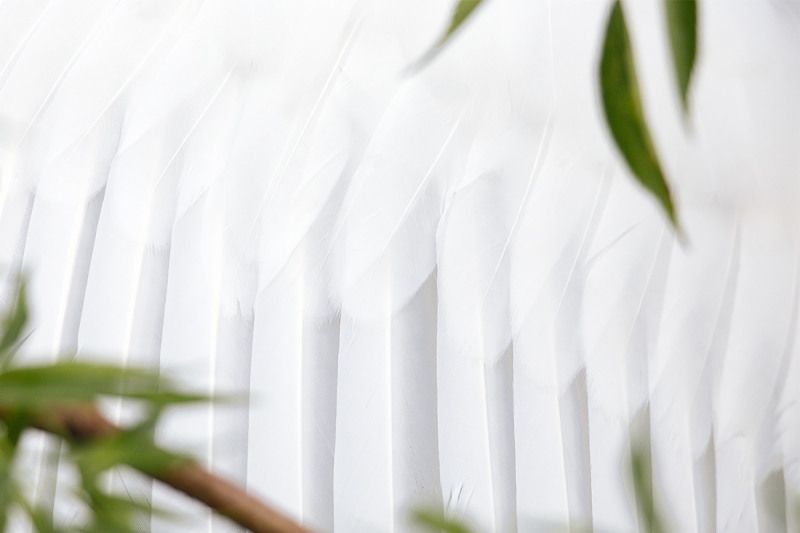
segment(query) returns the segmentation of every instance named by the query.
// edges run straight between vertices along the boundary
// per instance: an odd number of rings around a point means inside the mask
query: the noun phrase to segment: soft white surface
[[[251,391],[249,408],[203,406],[166,420],[159,440],[198,454],[213,470],[228,475],[315,530],[348,533],[406,531],[412,506],[441,504],[490,532],[543,531],[555,524],[593,524],[596,531],[637,531],[623,464],[632,423],[649,430],[660,499],[681,532],[786,531],[763,497],[777,485],[789,506],[800,494],[800,353],[797,346],[800,186],[800,1],[700,0],[700,56],[692,88],[690,121],[683,123],[670,64],[660,0],[625,1],[646,113],[677,202],[687,241],[679,243],[654,201],[634,183],[604,129],[596,84],[597,62],[609,0],[488,0],[440,55],[421,71],[409,70],[446,28],[452,0],[6,0],[0,3],[0,261],[11,276],[21,268],[30,274],[35,327],[24,351],[30,360],[73,351],[126,364],[158,365],[192,387],[212,393]],[[232,530],[161,486],[154,488],[153,502],[191,511],[193,522],[153,522],[153,531]]]

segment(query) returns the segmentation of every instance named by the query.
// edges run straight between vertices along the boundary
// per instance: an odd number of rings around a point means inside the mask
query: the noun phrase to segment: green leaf
[[[0,403],[18,408],[35,408],[56,402],[89,403],[101,396],[112,396],[139,399],[158,404],[208,401],[209,397],[193,394],[183,394],[173,391],[171,385],[159,377],[158,373],[139,369],[125,369],[110,365],[83,363],[57,363],[49,365],[16,368],[0,374]],[[168,389],[162,392],[159,388]]]
[[[122,396],[132,392],[155,391],[158,385],[158,375],[152,372],[124,369],[115,366],[83,363],[57,363],[47,365],[16,368],[0,374],[0,401],[16,406],[29,405],[36,405],[54,400],[77,402],[89,402],[101,395]]]
[[[130,393],[125,396],[140,400],[143,400],[159,408],[165,407],[169,405],[176,404],[203,402],[220,402],[233,400],[236,397],[219,395],[213,396],[191,393],[184,393],[166,390],[165,391],[153,392],[141,391],[143,392]],[[161,388],[166,387],[165,382],[162,380]]]
[[[416,523],[436,533],[442,532],[451,533],[470,533],[470,530],[462,523],[447,517],[439,510],[417,510],[412,513],[412,520]]]
[[[637,509],[644,523],[646,533],[662,533],[664,529],[656,508],[653,493],[652,468],[649,451],[642,444],[632,443],[631,452],[631,472]]]
[[[452,15],[449,27],[439,40],[437,44],[437,48],[443,46],[457,30],[462,24],[474,11],[482,2],[484,0],[459,0],[459,1]]]
[[[136,529],[132,523],[132,518],[137,514],[149,514],[150,506],[143,502],[134,501],[130,499],[108,495],[93,487],[87,492],[86,501],[94,515],[89,526],[83,530],[87,533],[136,533]]]
[[[688,91],[696,58],[697,48],[697,7],[696,0],[664,0],[673,61],[684,112],[688,114]]]
[[[130,497],[122,497],[107,493],[98,486],[105,480],[98,477],[102,470],[97,463],[98,457],[77,452],[70,454],[70,458],[74,461],[80,472],[82,490],[78,493],[88,507],[90,519],[88,525],[80,530],[84,533],[136,533],[139,529],[134,524],[136,517],[146,517],[169,514],[154,509],[147,501],[137,500]]]
[[[447,29],[438,40],[435,45],[418,60],[411,68],[412,71],[421,69],[434,59],[448,41],[483,1],[484,0],[458,0],[451,17],[450,23]]]
[[[26,282],[24,278],[19,278],[11,308],[6,312],[2,319],[2,336],[0,336],[0,365],[4,367],[11,358],[13,354],[13,350],[23,331],[28,319],[28,309],[26,292],[27,288]]]
[[[13,476],[13,464],[16,448],[5,434],[0,439],[0,531],[5,531],[10,506],[19,499],[16,483]]]
[[[37,533],[75,533],[75,530],[56,527],[53,523],[50,514],[40,509],[34,509],[26,500],[19,500],[29,515]]]
[[[621,4],[618,0],[614,3],[607,25],[600,66],[600,79],[603,103],[606,119],[614,139],[634,175],[643,186],[657,198],[675,228],[679,226],[670,191],[665,179],[645,120],[639,91],[631,45]]]
[[[11,442],[13,446],[16,446],[24,430],[29,427],[32,419],[30,411],[10,408],[4,416],[4,421],[6,428],[6,433],[5,437]]]
[[[177,464],[188,461],[188,458],[162,450],[153,445],[152,438],[152,429],[148,423],[122,432],[109,438],[84,444],[74,447],[73,457],[85,478],[90,479],[115,466],[125,464],[149,475],[156,473],[161,473]]]

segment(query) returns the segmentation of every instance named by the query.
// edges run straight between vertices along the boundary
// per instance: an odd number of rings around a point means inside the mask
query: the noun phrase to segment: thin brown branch
[[[200,501],[255,533],[303,533],[307,531],[291,520],[275,511],[230,483],[208,472],[196,464],[188,464],[171,470],[162,475],[154,475],[155,478]]]
[[[163,470],[144,473],[201,502],[254,533],[309,533],[306,529],[248,494],[244,490],[225,480],[207,471],[195,462],[182,462],[177,465]],[[119,428],[106,419],[92,405],[91,406],[66,407],[41,414],[35,418],[32,425],[37,428],[63,437],[74,442],[82,442],[109,437],[119,432]],[[7,414],[0,408],[0,418]]]

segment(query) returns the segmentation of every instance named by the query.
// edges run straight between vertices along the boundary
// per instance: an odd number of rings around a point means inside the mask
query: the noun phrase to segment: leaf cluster
[[[643,109],[632,48],[623,7],[621,0],[615,0],[608,18],[599,68],[599,80],[603,110],[612,138],[635,178],[659,203],[676,231],[681,234],[680,224],[673,196],[654,145]],[[697,0],[663,0],[665,16],[673,66],[678,91],[685,116],[689,115],[689,90],[697,54]],[[419,63],[426,64],[437,54],[485,0],[457,0],[447,28],[432,49],[423,58]]]
[[[612,137],[637,181],[657,199],[675,229],[680,233],[680,226],[673,197],[651,137],[644,111],[639,89],[633,51],[621,0],[615,0],[607,23],[599,70],[599,75],[603,108]],[[697,43],[697,6],[695,0],[664,0],[666,19],[678,89],[685,114],[688,114],[688,91],[696,57]]]
[[[2,331],[0,335],[0,531],[5,531],[11,510],[16,507],[28,515],[36,531],[41,533],[134,533],[132,520],[135,515],[152,511],[148,504],[110,494],[103,486],[104,475],[112,469],[125,465],[149,474],[165,471],[189,459],[161,450],[152,443],[157,420],[165,408],[171,405],[189,402],[207,401],[208,397],[180,392],[174,384],[152,371],[89,363],[65,362],[33,366],[16,366],[15,359],[29,317],[25,279],[20,279],[11,303],[0,320]],[[19,454],[21,437],[25,432],[42,428],[61,439],[65,452],[61,459],[71,462],[80,474],[76,494],[90,513],[84,526],[62,527],[54,523],[52,511],[36,507],[27,500],[15,476],[15,462]],[[84,410],[94,412],[96,403],[102,398],[115,398],[135,401],[144,407],[144,416],[132,426],[107,432],[100,438],[84,438],[60,422],[59,413]],[[48,467],[58,469],[58,460]]]

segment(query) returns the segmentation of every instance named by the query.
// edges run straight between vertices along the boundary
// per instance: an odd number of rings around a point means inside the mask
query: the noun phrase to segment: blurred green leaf
[[[109,438],[84,444],[76,447],[73,453],[73,457],[85,477],[92,478],[117,465],[124,464],[146,473],[150,474],[163,471],[181,462],[188,461],[188,458],[162,450],[154,446],[152,440],[152,432],[146,427],[137,427],[130,430],[123,431]]]
[[[412,71],[419,70],[432,61],[455,33],[476,9],[481,5],[484,0],[459,0],[451,16],[450,23],[447,29],[438,40],[435,45],[418,60],[410,69]]]
[[[201,394],[184,393],[168,390],[156,392],[148,392],[144,391],[137,393],[130,393],[123,395],[131,398],[148,402],[151,406],[159,409],[170,405],[177,404],[203,402],[216,402],[233,401],[236,397],[223,396],[221,395],[212,396]],[[169,386],[169,382],[162,380],[159,387],[164,388]]]
[[[150,506],[145,503],[134,501],[128,498],[119,497],[106,494],[92,487],[86,494],[86,500],[93,512],[93,517],[90,524],[82,530],[86,533],[138,533],[132,524],[132,517],[137,513],[150,513]]]
[[[0,374],[0,403],[18,408],[35,408],[54,402],[88,403],[94,401],[100,396],[115,396],[145,400],[157,404],[165,404],[204,401],[209,400],[207,396],[192,394],[182,394],[172,390],[169,384],[160,378],[156,372],[134,369],[125,369],[109,365],[85,363],[58,363],[50,365],[26,367],[13,369]],[[163,392],[158,391],[159,387],[168,388]]]
[[[600,66],[600,78],[603,104],[606,118],[615,142],[625,158],[631,170],[639,182],[657,198],[675,228],[679,229],[676,213],[669,189],[663,174],[645,119],[641,102],[631,45],[622,6],[618,0],[614,3],[607,25]]]
[[[16,448],[5,434],[0,439],[0,531],[5,531],[10,506],[19,499],[17,491],[17,486],[13,476],[13,464]]]
[[[644,521],[645,533],[664,533],[664,529],[656,508],[653,493],[652,472],[652,468],[648,449],[643,446],[632,442],[631,451],[631,471],[637,508],[641,517]]]
[[[21,277],[18,281],[11,308],[7,310],[2,319],[2,336],[0,336],[0,367],[5,367],[13,355],[15,346],[19,340],[28,319],[27,290],[26,280]]]
[[[453,519],[446,517],[441,510],[422,509],[412,512],[412,520],[416,523],[436,533],[442,532],[451,533],[470,533],[469,528],[462,523]]]
[[[688,90],[696,58],[697,46],[697,7],[696,0],[664,0],[673,61],[684,111],[688,114]]]
[[[51,516],[47,513],[40,509],[35,509],[23,500],[22,503],[30,518],[34,526],[35,530],[39,533],[75,533],[75,530],[56,527],[53,522]]]
[[[437,44],[437,48],[443,46],[464,22],[484,0],[459,0],[453,12],[449,27],[439,40]]]
[[[22,433],[31,423],[31,416],[29,411],[22,409],[9,409],[4,417],[4,421],[6,428],[6,433],[5,437],[11,442],[13,446],[16,446]]]
[[[35,530],[41,533],[77,533],[77,530],[59,528],[54,524],[51,510],[32,506],[18,490],[13,475],[13,464],[16,443],[25,430],[31,427],[37,417],[52,415],[53,409],[71,405],[92,405],[103,396],[129,399],[145,404],[144,419],[134,427],[122,429],[109,437],[71,444],[65,457],[77,467],[80,474],[80,497],[88,504],[89,525],[79,530],[85,533],[135,533],[134,518],[153,515],[150,504],[108,494],[99,487],[103,474],[113,468],[126,465],[151,476],[190,459],[158,449],[153,442],[156,421],[165,407],[174,404],[213,400],[205,395],[183,393],[156,372],[139,369],[127,369],[105,364],[67,362],[36,366],[9,368],[13,354],[20,342],[28,317],[25,281],[21,278],[9,310],[0,319],[0,405],[2,416],[0,423],[0,532],[4,531],[10,506],[18,505],[29,514]],[[57,472],[61,449],[59,445],[53,460],[42,467]],[[154,511],[166,516],[170,513]]]
[[[57,363],[49,365],[16,368],[0,374],[0,401],[18,407],[36,405],[54,400],[76,402],[91,402],[101,395],[116,396],[126,396],[132,393],[155,392],[159,382],[157,374],[145,371],[123,369],[108,365],[77,363]]]

